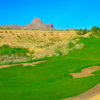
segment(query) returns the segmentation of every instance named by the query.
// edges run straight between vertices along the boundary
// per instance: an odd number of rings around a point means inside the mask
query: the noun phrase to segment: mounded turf
[[[85,92],[100,83],[100,70],[95,72],[93,72],[97,75],[82,78],[78,78],[74,79],[69,74],[69,73],[80,72],[82,68],[84,68],[94,66],[100,66],[100,38],[91,38],[89,39],[82,39],[81,42],[85,44],[85,47],[83,49],[70,51],[70,52],[68,55],[59,57],[55,57],[47,59],[47,61],[45,62],[32,67],[30,66],[24,67],[21,65],[17,65],[12,67],[1,69],[0,70],[0,100],[58,100],[75,96],[84,92]]]

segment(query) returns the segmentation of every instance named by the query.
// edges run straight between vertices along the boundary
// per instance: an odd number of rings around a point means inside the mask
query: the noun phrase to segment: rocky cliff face
[[[7,28],[20,29],[36,29],[45,30],[50,29],[54,29],[54,27],[52,23],[45,24],[39,19],[41,18],[34,18],[30,24],[26,25],[0,25],[0,28]]]

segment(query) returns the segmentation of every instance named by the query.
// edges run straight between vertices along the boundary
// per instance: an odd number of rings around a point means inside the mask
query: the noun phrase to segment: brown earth
[[[77,78],[90,76],[94,75],[95,74],[91,74],[91,73],[100,69],[100,66],[92,66],[94,67],[90,67],[82,69],[81,72],[77,73],[72,73],[68,74],[73,76],[73,78]]]
[[[5,65],[0,65],[0,68],[5,68],[10,67],[16,65],[18,65],[29,66],[27,65],[32,66],[36,66],[34,65],[47,61],[45,60],[41,61],[39,61],[31,63],[21,63],[17,64]]]
[[[77,96],[65,99],[62,100],[100,100],[100,84],[99,84],[90,90],[84,93]]]

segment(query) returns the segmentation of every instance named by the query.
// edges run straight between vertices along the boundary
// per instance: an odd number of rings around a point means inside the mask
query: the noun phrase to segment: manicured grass
[[[85,44],[85,47],[84,48],[79,50],[75,50],[71,51],[68,55],[59,57],[56,57],[50,58],[45,62],[32,67],[30,66],[24,67],[21,65],[17,65],[9,68],[1,69],[0,70],[0,100],[58,100],[74,96],[84,92],[92,88],[96,85],[100,83],[100,71],[93,72],[97,75],[93,76],[92,76],[81,78],[72,79],[72,78],[73,77],[68,74],[74,72],[78,72],[83,68],[88,67],[96,65],[100,65],[100,38],[91,38],[89,39],[82,39],[81,42]]]

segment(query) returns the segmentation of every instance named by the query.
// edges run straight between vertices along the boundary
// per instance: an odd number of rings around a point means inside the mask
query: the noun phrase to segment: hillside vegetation
[[[1,48],[0,51],[1,52],[0,55],[1,55],[0,62],[2,62],[6,63],[7,61],[23,60],[32,60],[41,59],[54,56],[60,56],[67,53],[71,50],[74,49],[78,49],[83,47],[84,45],[79,42],[79,40],[74,40],[78,37],[79,38],[81,37],[77,35],[79,34],[76,34],[76,31],[42,31],[36,30],[38,31],[30,30],[0,30],[0,45],[2,48],[2,45],[7,45],[10,47],[6,49]],[[86,34],[85,36],[86,38],[88,34]],[[23,52],[23,54],[19,52],[24,51]],[[18,57],[19,55],[23,57]],[[27,51],[27,52],[25,51],[26,49]],[[19,48],[19,51],[18,50]],[[8,56],[9,55],[11,56]]]

